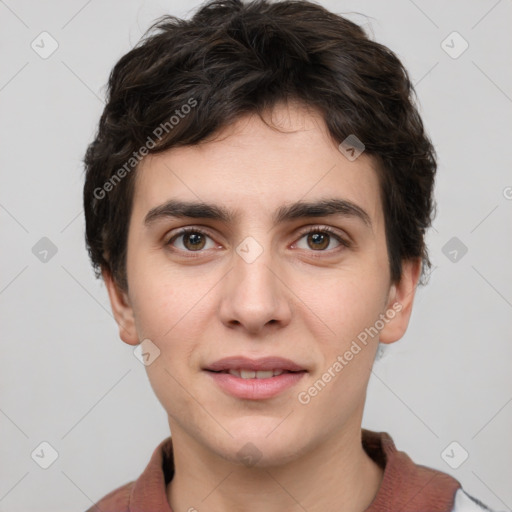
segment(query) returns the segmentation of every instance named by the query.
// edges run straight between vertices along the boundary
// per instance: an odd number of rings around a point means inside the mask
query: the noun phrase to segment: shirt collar
[[[448,512],[453,509],[454,495],[460,484],[457,480],[447,474],[437,470],[415,464],[406,453],[397,450],[391,437],[385,432],[376,432],[361,428],[362,445],[367,453],[384,471],[383,479],[376,496],[365,512],[394,512],[398,510],[440,512]],[[167,500],[167,485],[174,475],[174,466],[172,446],[172,438],[168,437],[158,445],[144,471],[134,484],[131,490],[129,512],[143,512],[149,510],[161,512],[172,512]]]

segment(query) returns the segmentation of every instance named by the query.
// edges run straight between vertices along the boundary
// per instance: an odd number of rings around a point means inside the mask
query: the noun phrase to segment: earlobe
[[[400,282],[396,283],[391,286],[386,311],[386,316],[390,319],[381,331],[379,339],[381,343],[389,344],[399,340],[405,333],[409,323],[417,285],[420,277],[421,269],[421,259],[404,261],[402,265],[402,274]]]
[[[133,311],[127,293],[119,289],[112,276],[108,270],[104,269],[101,273],[106,286],[109,296],[112,311],[119,329],[119,335],[122,341],[130,345],[138,345],[139,341],[136,329]]]

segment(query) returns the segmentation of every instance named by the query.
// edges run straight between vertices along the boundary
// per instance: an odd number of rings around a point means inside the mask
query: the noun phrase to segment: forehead
[[[276,107],[264,121],[257,115],[248,115],[219,132],[210,140],[196,145],[177,148],[146,157],[137,170],[132,217],[143,219],[150,210],[172,199],[222,205],[225,210],[233,212],[236,219],[253,218],[275,220],[277,211],[284,203],[309,202],[335,197],[351,202],[365,211],[372,220],[372,224],[378,224],[382,218],[379,184],[373,158],[363,154],[353,161],[348,160],[331,138],[321,116],[313,110],[291,105]]]

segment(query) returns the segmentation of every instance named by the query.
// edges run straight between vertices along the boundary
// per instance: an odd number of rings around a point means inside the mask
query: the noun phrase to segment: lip
[[[255,378],[251,379],[245,379],[226,373],[217,373],[206,370],[205,372],[219,387],[222,390],[228,394],[240,399],[257,400],[269,399],[278,395],[297,384],[303,377],[307,371],[303,371],[292,373],[285,373],[270,378],[260,379]]]
[[[239,399],[258,400],[268,399],[277,396],[297,384],[308,371],[291,360],[279,357],[267,357],[256,359],[252,359],[242,356],[235,356],[219,360],[207,366],[204,371],[216,384],[224,392]],[[285,373],[268,378],[260,379],[256,378],[246,379],[227,373],[227,371],[242,369],[257,371],[281,370]]]
[[[257,371],[261,371],[277,369],[291,371],[305,371],[305,369],[293,361],[292,360],[275,356],[271,356],[255,359],[248,358],[244,356],[233,356],[231,357],[223,358],[205,367],[204,370],[217,371],[223,371],[242,368]]]

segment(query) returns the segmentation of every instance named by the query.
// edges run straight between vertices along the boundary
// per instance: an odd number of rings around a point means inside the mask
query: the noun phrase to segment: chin
[[[284,427],[278,435],[277,430],[272,431],[280,422],[273,419],[271,428],[268,428],[268,421],[260,429],[254,428],[254,425],[246,429],[239,427],[229,431],[237,433],[233,438],[226,439],[222,446],[216,446],[215,451],[219,456],[232,463],[248,467],[256,467],[261,468],[282,466],[298,458],[307,449],[303,435],[296,436]]]

